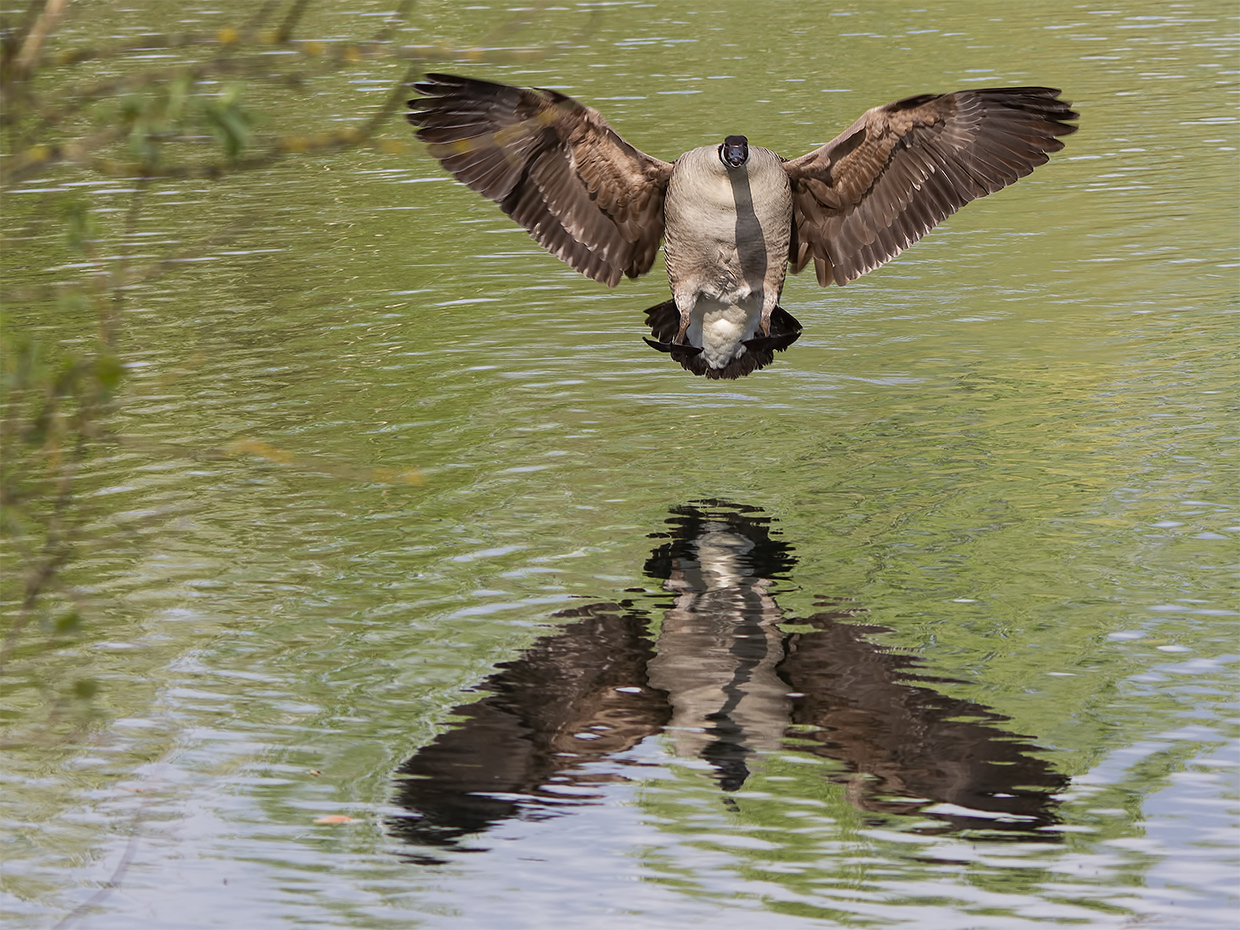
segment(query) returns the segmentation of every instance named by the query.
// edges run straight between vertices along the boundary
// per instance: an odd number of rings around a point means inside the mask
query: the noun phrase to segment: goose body
[[[813,262],[820,285],[845,284],[894,257],[962,205],[1015,182],[1064,146],[1059,137],[1074,132],[1077,115],[1053,88],[1033,87],[975,90],[907,98],[869,111],[832,142],[790,161],[737,135],[685,153],[670,164],[639,151],[618,135],[597,111],[553,90],[534,90],[434,73],[415,86],[422,96],[411,101],[409,118],[434,157],[462,182],[495,202],[545,248],[583,274],[609,286],[650,271],[662,239],[672,298],[646,310],[652,345],[696,375],[734,379],[766,366],[800,335],[801,325],[778,304],[788,267],[797,272]]]
[[[731,166],[719,155],[719,146],[700,147],[682,155],[673,165],[665,199],[665,255],[675,314],[668,308],[669,318],[677,320],[677,333],[666,344],[672,347],[682,344],[702,349],[696,362],[690,355],[679,359],[693,372],[739,373],[751,353],[747,345],[770,320],[785,281],[792,215],[791,187],[778,155],[766,149],[749,147],[743,136],[729,136],[738,165]],[[679,358],[683,353],[669,348]]]

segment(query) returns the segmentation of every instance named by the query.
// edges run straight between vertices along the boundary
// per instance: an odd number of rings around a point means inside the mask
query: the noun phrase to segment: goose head
[[[748,142],[746,137],[742,135],[729,135],[719,147],[718,152],[720,161],[727,169],[738,169],[747,163],[749,156]]]

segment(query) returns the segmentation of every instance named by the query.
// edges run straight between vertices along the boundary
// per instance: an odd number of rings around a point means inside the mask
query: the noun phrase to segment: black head
[[[748,161],[749,153],[747,137],[741,135],[728,135],[719,149],[719,157],[722,163],[730,169],[740,168]]]

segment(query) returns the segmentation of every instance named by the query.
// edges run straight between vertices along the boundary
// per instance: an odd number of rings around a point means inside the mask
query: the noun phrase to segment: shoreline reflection
[[[864,609],[837,601],[821,601],[809,617],[786,617],[771,592],[774,583],[789,576],[796,563],[793,547],[773,533],[771,519],[757,509],[715,500],[674,508],[644,569],[662,584],[663,611],[640,601],[590,603],[553,615],[569,622],[496,670],[478,689],[485,696],[452,712],[461,719],[400,766],[395,802],[407,812],[388,819],[392,833],[416,846],[451,847],[510,818],[536,819],[597,800],[604,782],[642,778],[640,766],[616,758],[648,738],[659,738],[674,757],[705,760],[724,794],[740,790],[765,754],[805,752],[835,762],[826,778],[843,786],[843,798],[859,809],[885,815],[917,815],[936,831],[972,831],[985,838],[1056,841],[1059,834],[1040,829],[1058,822],[1055,797],[1068,780],[1035,755],[1037,745],[1002,728],[1008,719],[981,704],[944,695],[929,685],[950,681],[920,674],[922,659],[866,640],[891,629],[857,622]]]

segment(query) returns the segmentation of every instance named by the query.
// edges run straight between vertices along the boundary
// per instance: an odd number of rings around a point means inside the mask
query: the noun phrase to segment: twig
[[[308,6],[309,0],[295,0],[288,12],[277,33],[277,41],[282,44],[289,41],[293,32]]]
[[[65,0],[47,0],[46,4],[26,36],[21,49],[16,56],[14,67],[16,73],[23,76],[30,73],[37,59],[42,44],[55,28],[64,10]]]

